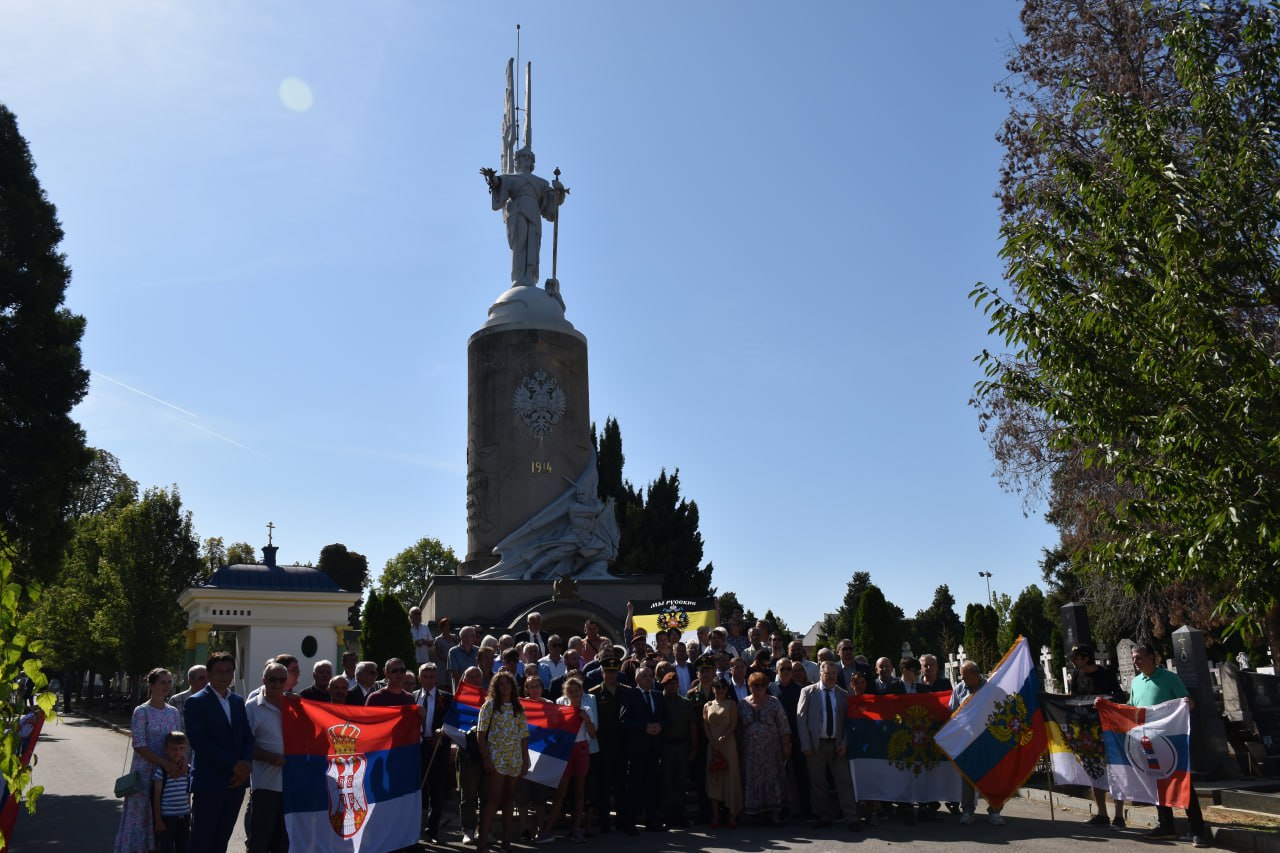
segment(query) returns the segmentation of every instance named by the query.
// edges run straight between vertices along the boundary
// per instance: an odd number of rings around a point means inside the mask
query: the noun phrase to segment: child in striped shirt
[[[180,731],[173,731],[166,735],[164,742],[164,753],[172,763],[182,768],[181,775],[169,775],[162,767],[157,766],[153,775],[152,796],[152,806],[157,846],[161,853],[186,853],[190,831],[190,774],[186,761],[188,742],[186,735]]]

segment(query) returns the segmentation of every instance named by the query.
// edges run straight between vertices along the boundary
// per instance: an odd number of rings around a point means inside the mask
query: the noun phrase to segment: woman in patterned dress
[[[738,717],[738,703],[729,698],[731,692],[728,682],[722,677],[717,677],[713,684],[713,697],[703,705],[704,732],[708,742],[706,794],[711,804],[711,828],[718,828],[721,806],[727,811],[728,826],[735,829],[737,816],[742,807],[742,787],[739,769],[737,741]]]
[[[768,814],[771,822],[776,825],[782,824],[781,809],[784,804],[786,787],[783,772],[791,750],[790,727],[784,710],[779,700],[767,692],[769,681],[767,675],[755,671],[748,679],[748,696],[738,705],[741,721],[744,786],[744,812],[749,815]]]
[[[508,672],[501,671],[493,675],[487,698],[480,710],[476,730],[488,786],[488,796],[485,802],[480,823],[477,853],[485,853],[492,848],[490,833],[497,809],[503,809],[503,851],[510,851],[510,829],[517,783],[529,770],[527,725],[514,680]]]
[[[157,766],[164,768],[169,774],[178,775],[184,771],[166,757],[163,746],[166,734],[182,729],[179,712],[165,701],[172,691],[173,679],[169,671],[158,667],[147,675],[149,700],[133,710],[131,725],[131,733],[134,755],[130,771],[141,772],[145,783],[142,791],[128,796],[124,800],[121,820],[114,844],[114,853],[148,853],[156,848],[151,803],[151,779]]]

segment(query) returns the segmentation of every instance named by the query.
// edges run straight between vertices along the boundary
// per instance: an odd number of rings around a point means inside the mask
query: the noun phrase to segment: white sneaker
[[[988,819],[990,824],[999,826],[1007,823],[999,811],[989,813]]]
[[[975,819],[974,812],[972,811],[966,810],[962,812],[959,822],[962,825],[968,825],[974,823]]]

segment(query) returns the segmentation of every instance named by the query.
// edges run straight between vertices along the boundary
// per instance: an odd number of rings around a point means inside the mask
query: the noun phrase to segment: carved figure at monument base
[[[609,567],[617,555],[620,534],[612,499],[602,502],[597,496],[596,454],[593,448],[586,470],[562,494],[496,545],[492,551],[501,557],[498,563],[477,575],[477,579],[517,579],[524,580],[565,577],[588,578],[610,578]]]

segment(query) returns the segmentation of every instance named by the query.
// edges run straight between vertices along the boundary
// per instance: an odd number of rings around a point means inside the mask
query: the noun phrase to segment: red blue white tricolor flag
[[[1109,786],[1114,799],[1184,808],[1190,804],[1191,774],[1189,744],[1190,712],[1188,699],[1180,698],[1148,707],[1135,707],[1102,700],[1098,705],[1106,751]]]
[[[564,774],[574,744],[582,732],[582,716],[578,709],[553,703],[522,699],[521,703],[528,726],[530,769],[525,779],[555,788]],[[443,728],[446,734],[461,748],[465,748],[465,736],[474,729],[478,721],[479,710],[487,697],[486,691],[464,682],[455,691],[454,702],[449,706]]]
[[[18,728],[19,740],[16,752],[22,767],[29,766],[45,717],[43,711],[38,710],[26,714],[20,719]],[[7,853],[17,819],[19,808],[19,800],[11,794],[6,781],[0,777],[0,853]]]
[[[969,696],[935,737],[937,745],[951,757],[960,771],[983,795],[994,810],[1013,796],[1034,770],[1047,745],[1047,736],[1040,705],[1038,680],[1026,639],[1021,636],[992,672],[986,684]]]
[[[298,850],[379,853],[416,845],[421,829],[420,751],[421,727],[418,706],[374,707],[335,705],[285,696],[282,711],[284,749],[283,808],[291,848]]]
[[[949,718],[949,693],[918,693],[914,694],[850,696],[848,702],[847,737],[848,753],[858,799],[897,802],[955,801],[959,796],[960,778],[955,766],[936,745],[934,737]]]

